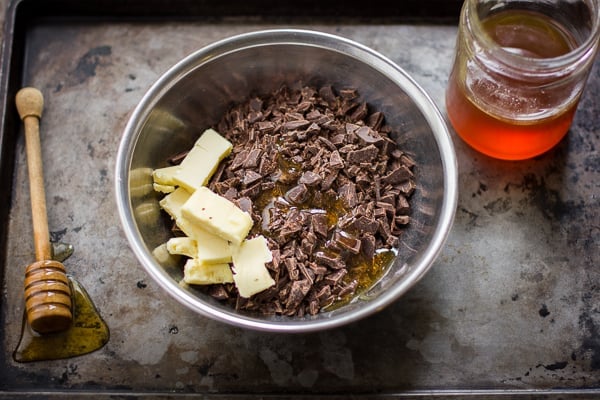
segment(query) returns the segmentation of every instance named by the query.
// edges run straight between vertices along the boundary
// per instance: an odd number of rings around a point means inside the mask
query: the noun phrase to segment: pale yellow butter
[[[166,244],[168,252],[175,255],[183,255],[192,258],[196,257],[197,251],[197,245],[195,240],[189,237],[175,237],[168,240]]]
[[[216,264],[209,264],[203,263],[196,259],[188,259],[184,266],[184,282],[188,284],[206,285],[210,284],[229,283],[233,282],[233,277],[230,266],[226,263]]]
[[[220,237],[206,231],[182,216],[176,220],[177,226],[189,237],[194,239],[196,243],[196,253],[193,257],[204,263],[227,263],[231,262],[231,250],[228,241]]]
[[[233,146],[231,142],[230,142],[216,131],[210,128],[206,129],[196,142],[195,146],[203,148],[205,151],[219,155],[219,159],[221,160],[230,154]]]
[[[241,297],[247,298],[268,288],[275,284],[266,267],[265,263],[272,261],[272,255],[263,236],[258,236],[252,239],[246,240],[238,246],[232,246],[232,257],[234,274],[233,279]]]
[[[208,187],[201,187],[193,193],[181,208],[181,215],[191,222],[200,226],[209,233],[216,235],[235,244],[240,244],[246,237],[252,227],[253,223],[251,216],[237,207],[234,203],[223,197],[213,192]]]
[[[179,187],[172,192],[168,194],[160,200],[159,204],[173,219],[177,220],[181,215],[181,208],[190,197],[190,194],[184,189]]]
[[[221,160],[229,155],[233,147],[231,143],[217,132],[212,129],[207,129],[200,137],[181,163],[179,168],[173,176],[173,180],[179,185],[192,192],[207,184],[207,183],[216,170]]]
[[[177,185],[174,177],[177,172],[180,168],[178,164],[177,166],[173,166],[165,167],[153,170],[152,174],[153,182],[156,184],[170,186],[175,186]]]
[[[175,186],[158,184],[157,183],[153,183],[152,187],[154,191],[167,194],[173,192],[176,188]]]

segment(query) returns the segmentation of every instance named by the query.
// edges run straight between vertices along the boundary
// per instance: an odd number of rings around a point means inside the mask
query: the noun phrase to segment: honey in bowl
[[[450,76],[446,94],[447,114],[455,130],[464,141],[477,150],[492,157],[510,160],[526,159],[544,153],[560,142],[570,128],[587,74],[588,63],[557,69],[553,60],[560,60],[574,51],[579,45],[573,33],[554,19],[541,12],[511,8],[481,18],[478,29],[469,30],[476,22],[465,23],[466,18],[475,19],[468,0],[463,11],[455,64]],[[485,36],[488,41],[482,40],[478,42],[477,35]],[[552,68],[559,74],[548,73]]]

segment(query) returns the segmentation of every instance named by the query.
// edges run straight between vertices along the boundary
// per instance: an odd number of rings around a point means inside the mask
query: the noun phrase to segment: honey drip
[[[12,353],[14,360],[18,362],[28,362],[64,359],[87,354],[103,347],[109,341],[109,328],[101,317],[86,291],[73,277],[67,275],[70,284],[73,298],[73,323],[67,331],[42,335],[32,330],[27,321],[26,315],[24,315],[20,340],[16,350]]]

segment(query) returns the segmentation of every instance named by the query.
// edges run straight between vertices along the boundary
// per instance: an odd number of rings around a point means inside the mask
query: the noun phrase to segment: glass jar
[[[600,32],[600,13],[598,0],[551,1],[547,0],[466,0],[463,5],[459,26],[455,58],[446,93],[446,106],[449,119],[455,130],[464,141],[477,150],[492,157],[511,160],[527,159],[543,153],[557,144],[568,132],[597,52]]]

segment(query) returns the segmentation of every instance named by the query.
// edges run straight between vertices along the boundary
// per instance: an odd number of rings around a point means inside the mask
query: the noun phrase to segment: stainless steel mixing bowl
[[[457,169],[454,149],[444,120],[427,94],[400,68],[384,56],[358,43],[334,35],[302,30],[271,30],[244,34],[220,41],[199,50],[180,61],[157,80],[144,96],[133,112],[123,134],[116,162],[116,195],[119,215],[127,238],[135,254],[148,273],[171,295],[181,303],[202,315],[237,326],[273,332],[306,332],[326,329],[352,322],[378,311],[397,299],[423,277],[433,264],[443,245],[453,222],[457,200]],[[354,299],[351,303],[330,311],[300,318],[254,315],[237,311],[213,299],[194,288],[178,284],[183,276],[180,266],[156,259],[151,251],[170,237],[170,225],[160,212],[158,202],[160,197],[152,191],[151,169],[164,166],[167,157],[190,148],[201,132],[218,121],[232,103],[245,101],[251,93],[268,94],[284,83],[290,85],[298,82],[318,86],[329,83],[336,88],[353,87],[371,107],[384,113],[388,124],[394,128],[394,138],[404,150],[412,154],[417,162],[416,177],[418,188],[412,198],[412,222],[404,233],[397,257],[388,272],[370,289]]]

